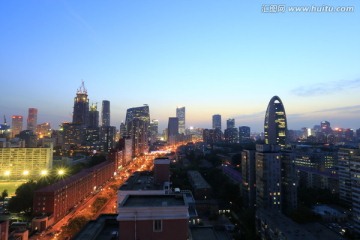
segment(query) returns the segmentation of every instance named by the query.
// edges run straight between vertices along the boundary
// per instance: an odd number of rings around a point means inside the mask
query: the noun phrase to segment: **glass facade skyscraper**
[[[264,127],[265,139],[265,144],[273,144],[280,145],[283,149],[287,142],[287,122],[285,110],[283,104],[281,100],[278,96],[274,96],[270,101],[268,105],[265,117]]]
[[[110,126],[110,101],[106,100],[103,100],[102,103],[102,126]]]
[[[221,115],[217,114],[216,114],[212,116],[212,127],[213,129],[217,129],[221,130]]]
[[[185,134],[185,107],[177,107],[176,112],[176,116],[178,119],[178,130],[179,134]]]
[[[27,125],[27,130],[33,131],[35,134],[37,123],[37,118],[38,110],[35,108],[29,108],[28,112]]]

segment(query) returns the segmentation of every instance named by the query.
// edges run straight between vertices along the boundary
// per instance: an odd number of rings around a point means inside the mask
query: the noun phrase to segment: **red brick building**
[[[55,223],[65,216],[72,208],[87,196],[100,187],[114,175],[115,167],[114,161],[107,161],[88,169],[86,169],[70,177],[60,181],[54,184],[35,191],[34,196],[33,211],[35,215],[41,215],[45,214],[51,217],[54,223]]]
[[[189,236],[189,230],[188,226],[189,218],[188,206],[182,194],[176,195],[128,195],[119,205],[119,212],[117,219],[119,222],[119,239],[124,240],[131,240],[135,239],[140,240],[186,240]]]

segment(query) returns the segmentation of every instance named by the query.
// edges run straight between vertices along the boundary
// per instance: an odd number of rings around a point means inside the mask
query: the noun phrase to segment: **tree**
[[[83,216],[79,216],[72,219],[70,219],[68,225],[63,227],[64,234],[68,236],[72,236],[79,232],[86,224],[89,220],[87,217]]]
[[[30,181],[25,183],[21,185],[17,188],[15,192],[16,196],[12,197],[9,202],[9,211],[14,212],[22,212],[20,211],[30,212],[32,211],[33,203],[33,197],[34,191],[38,188],[37,183],[32,180]]]
[[[6,188],[2,193],[1,196],[0,200],[4,201],[2,202],[4,203],[6,197],[8,197],[8,192]]]

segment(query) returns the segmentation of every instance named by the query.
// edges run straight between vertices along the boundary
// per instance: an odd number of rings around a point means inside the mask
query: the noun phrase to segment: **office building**
[[[46,122],[47,123],[38,124],[36,128],[36,134],[38,138],[51,137],[51,127],[50,123]]]
[[[217,129],[221,130],[221,115],[217,114],[216,114],[212,116],[212,127],[213,129]]]
[[[145,106],[131,108],[127,109],[125,124],[126,128],[127,128],[129,123],[136,118],[142,120],[147,126],[148,128],[150,125],[150,119],[149,106],[147,105],[143,105]],[[129,134],[129,129],[127,129],[127,133]]]
[[[110,126],[110,101],[106,100],[103,100],[102,103],[102,126]]]
[[[23,129],[23,116],[15,115],[13,116],[12,117],[12,133],[11,137],[13,138],[20,133]]]
[[[18,136],[20,139],[25,141],[25,147],[30,148],[38,147],[37,146],[37,136],[34,131],[30,130],[24,130],[20,132]]]
[[[35,108],[29,108],[28,111],[27,126],[27,130],[33,131],[35,134],[37,123],[37,118],[38,110]]]
[[[230,143],[238,143],[239,141],[239,133],[237,128],[226,128],[224,132],[224,136],[225,142]]]
[[[95,128],[99,127],[99,111],[97,109],[97,104],[93,104],[90,106],[89,117],[89,121],[87,126],[90,127]]]
[[[143,105],[145,106],[131,108],[127,109],[125,124],[126,130],[126,135],[132,139],[133,149],[133,156],[137,156],[142,153],[148,152],[149,147],[148,140],[150,132],[150,119],[149,106],[147,105]]]
[[[226,125],[227,127],[226,126],[227,129],[231,128],[235,128],[235,119],[227,119]]]
[[[287,143],[287,122],[285,110],[283,104],[281,100],[278,96],[274,96],[270,101],[267,108],[265,118],[264,124],[265,144],[280,145],[283,149]]]
[[[179,134],[185,134],[185,107],[177,107],[176,110],[176,116],[178,119],[179,124],[178,131]]]
[[[133,146],[132,145],[133,157],[139,156],[141,154],[147,153],[149,149],[148,140],[149,127],[149,123],[142,118],[135,118],[128,122],[127,126],[128,136],[131,138]]]
[[[63,141],[62,145],[63,144],[62,148],[65,150],[76,149],[80,147],[83,139],[83,135],[84,129],[82,125],[81,124],[67,123],[63,123],[62,126],[63,131],[62,132]]]
[[[103,126],[101,127],[100,128],[100,136],[101,150],[107,152],[108,152],[115,147],[116,127],[114,126]]]
[[[89,122],[89,101],[87,91],[85,87],[84,82],[82,82],[82,84],[78,90],[77,91],[76,96],[74,99],[73,119],[72,123],[82,125],[80,126],[84,127],[88,126]]]
[[[325,133],[327,135],[331,133],[332,133],[332,128],[331,130],[330,122],[326,121],[322,121],[320,124],[321,132]]]
[[[170,117],[168,123],[168,143],[172,145],[176,144],[178,139],[179,132],[179,119],[176,117]]]
[[[250,127],[246,126],[240,126],[239,129],[239,142],[241,143],[250,141]]]
[[[126,127],[124,123],[122,122],[120,125],[119,132],[120,130],[120,138],[124,138],[127,134],[126,133]]]
[[[221,142],[223,138],[223,134],[221,130],[217,128],[215,129],[203,129],[203,141],[208,144],[212,145],[212,144]]]
[[[152,144],[157,141],[158,133],[158,131],[159,121],[155,119],[153,119],[150,124],[150,140]]]

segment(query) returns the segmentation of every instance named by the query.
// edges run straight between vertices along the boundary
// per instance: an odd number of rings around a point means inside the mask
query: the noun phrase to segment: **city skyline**
[[[359,53],[360,49],[359,5],[359,1],[332,1],[330,4],[354,6],[356,11],[349,13],[287,13],[270,14],[261,12],[264,2],[175,1],[169,2],[159,0],[150,3],[145,1],[130,2],[126,1],[101,3],[39,2],[30,1],[19,3],[8,1],[0,3],[0,28],[3,32],[0,44],[0,79],[5,88],[0,97],[0,115],[5,115],[9,123],[12,115],[21,115],[26,120],[28,108],[38,108],[38,123],[49,122],[55,130],[61,122],[71,122],[75,94],[83,79],[88,91],[89,103],[100,103],[105,99],[111,102],[111,125],[118,128],[125,119],[126,109],[149,104],[150,118],[159,120],[160,131],[166,127],[168,118],[175,115],[176,106],[186,106],[186,127],[211,128],[211,116],[220,113],[224,127],[226,119],[234,118],[237,126],[249,126],[252,131],[262,132],[267,103],[275,94],[281,98],[287,113],[288,130],[319,125],[321,121],[329,121],[333,127],[358,129],[360,112],[357,93],[360,87]],[[302,5],[313,4],[309,1],[292,1],[286,4]]]

